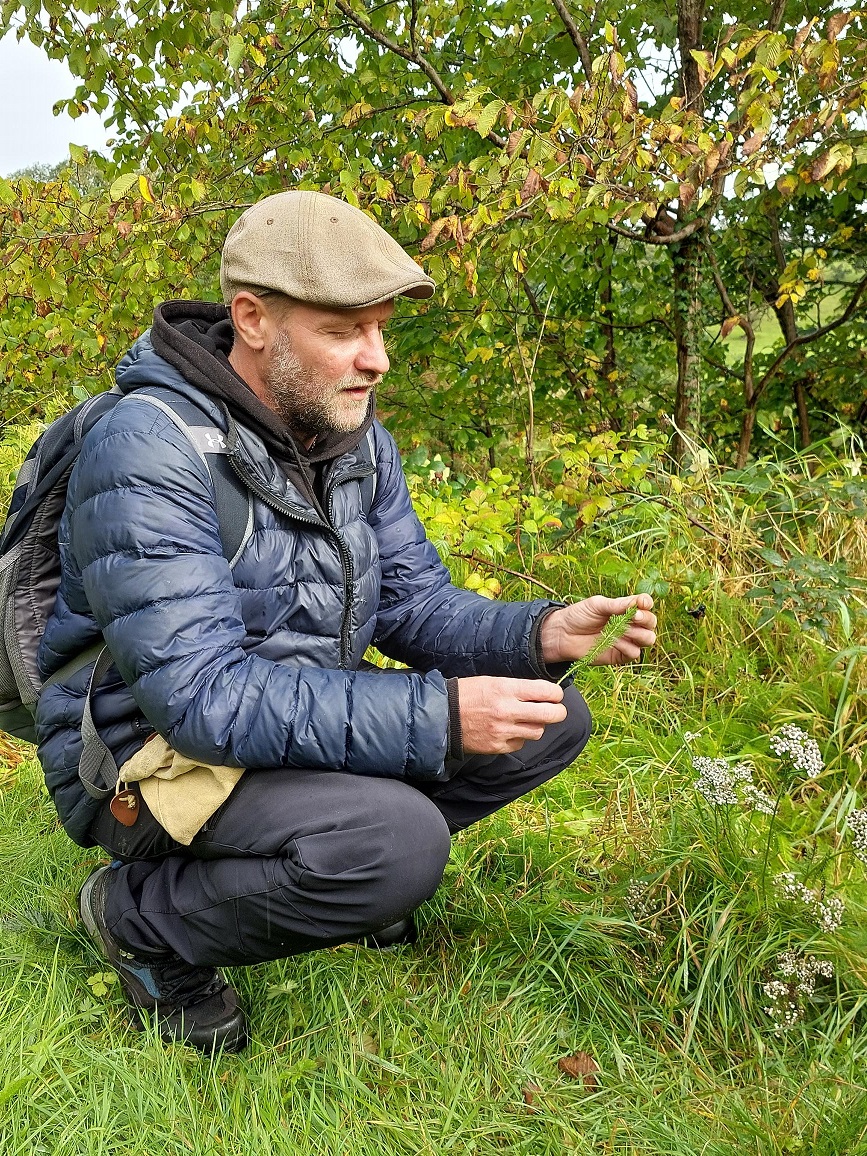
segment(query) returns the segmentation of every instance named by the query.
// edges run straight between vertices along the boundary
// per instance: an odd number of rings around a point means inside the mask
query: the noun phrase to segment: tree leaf
[[[128,173],[117,177],[111,185],[109,191],[109,196],[112,201],[118,201],[125,197],[139,181],[139,174],[135,173]]]
[[[505,101],[501,99],[496,99],[487,104],[479,115],[476,125],[476,131],[483,137],[487,137],[492,130],[501,110],[505,107]]]
[[[720,336],[724,338],[728,337],[735,327],[741,324],[741,317],[738,315],[734,315],[726,318],[722,324],[720,331]]]
[[[558,1069],[570,1078],[583,1080],[584,1087],[594,1089],[600,1085],[597,1074],[599,1070],[598,1064],[588,1053],[580,1051],[569,1056],[561,1057],[558,1061]]]
[[[244,54],[245,44],[244,39],[241,35],[235,34],[229,37],[228,42],[228,61],[229,67],[233,70],[237,70],[240,64]]]
[[[151,189],[148,177],[141,175],[138,178],[139,190],[143,199],[149,203],[154,204],[154,198]]]
[[[834,43],[842,30],[843,30],[853,17],[853,12],[836,12],[828,21],[826,32],[826,38],[830,43]]]

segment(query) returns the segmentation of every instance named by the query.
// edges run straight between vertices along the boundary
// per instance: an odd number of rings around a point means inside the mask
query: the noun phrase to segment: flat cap
[[[230,228],[222,252],[220,278],[224,301],[229,304],[241,287],[255,287],[276,291],[303,302],[335,308],[353,308],[376,304],[403,295],[415,298],[431,298],[436,284],[388,233],[362,211],[334,197],[313,191],[294,190],[271,195],[247,209]]]

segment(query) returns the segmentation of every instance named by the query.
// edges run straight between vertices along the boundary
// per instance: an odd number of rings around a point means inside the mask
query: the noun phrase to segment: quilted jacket
[[[323,485],[324,521],[300,487],[279,467],[258,435],[239,424],[233,465],[254,492],[253,531],[232,570],[222,551],[210,474],[198,453],[170,418],[130,390],[153,383],[193,400],[214,424],[227,431],[227,412],[156,353],[146,333],[123,360],[116,377],[126,395],[88,434],[71,477],[60,533],[62,584],[40,648],[40,666],[46,678],[103,636],[115,663],[93,694],[92,710],[99,733],[121,766],[155,729],[178,751],[206,762],[253,768],[296,766],[422,780],[443,776],[448,734],[447,677],[482,674],[536,677],[542,674],[532,656],[534,627],[552,604],[491,602],[454,586],[413,511],[394,440],[378,422],[373,427],[377,481],[373,506],[365,517],[361,495],[362,457],[350,450],[328,464]],[[78,781],[81,718],[89,668],[45,689],[37,713],[39,755],[51,795],[67,833],[82,846],[90,846],[89,828],[97,807]],[[357,669],[370,643],[421,672],[383,675]]]

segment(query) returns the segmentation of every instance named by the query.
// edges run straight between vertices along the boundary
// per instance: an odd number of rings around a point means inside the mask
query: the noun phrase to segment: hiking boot
[[[413,919],[411,915],[394,924],[375,932],[370,933],[356,940],[351,941],[367,948],[378,950],[388,950],[400,946],[414,944],[417,940],[417,930]]]
[[[235,992],[215,968],[192,966],[172,951],[150,957],[136,956],[110,934],[105,922],[106,897],[114,876],[113,868],[107,866],[95,870],[85,882],[79,894],[81,916],[86,929],[97,950],[117,972],[124,992],[134,1009],[139,1023],[143,1023],[142,1012],[151,1013],[163,1042],[182,1042],[207,1052],[222,1048],[226,1052],[239,1052],[247,1043],[246,1019]]]

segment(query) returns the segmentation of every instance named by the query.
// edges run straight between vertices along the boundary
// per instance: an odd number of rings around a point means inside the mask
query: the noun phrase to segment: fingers
[[[562,701],[564,692],[560,685],[543,680],[515,679],[505,679],[501,681],[508,683],[508,689],[518,699],[525,702],[539,702],[558,703]]]
[[[544,726],[565,721],[567,714],[566,707],[559,703],[533,703],[519,702],[514,712],[510,712],[510,716],[518,726],[544,727]]]

